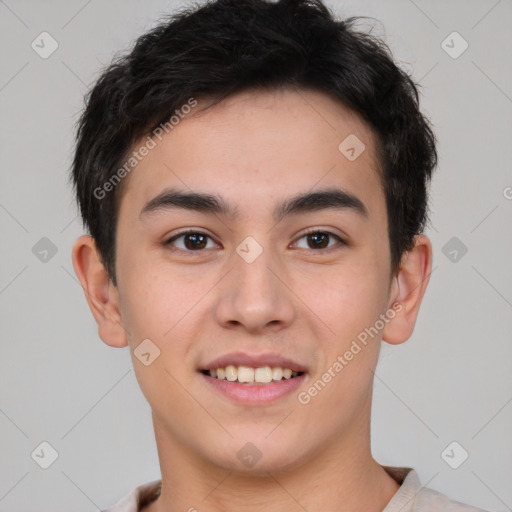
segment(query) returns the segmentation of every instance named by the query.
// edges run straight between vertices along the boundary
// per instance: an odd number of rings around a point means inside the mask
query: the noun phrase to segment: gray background
[[[0,276],[1,353],[0,358],[0,511],[91,511],[111,505],[135,486],[160,477],[149,409],[135,379],[128,349],[113,349],[102,343],[71,264],[71,246],[82,231],[67,178],[72,154],[74,125],[85,93],[103,65],[179,3],[160,1],[42,1],[0,0],[1,76],[0,83],[1,143],[0,225],[2,245]],[[416,467],[422,483],[454,498],[494,511],[512,510],[512,274],[510,265],[512,250],[512,143],[512,51],[512,2],[508,0],[415,1],[409,0],[331,2],[327,3],[341,17],[354,14],[372,16],[383,22],[374,29],[387,40],[397,59],[422,85],[422,106],[434,123],[439,142],[440,164],[432,186],[432,221],[427,232],[434,245],[434,269],[414,335],[401,346],[384,345],[376,375],[372,431],[373,454],[381,464]],[[453,470],[440,455],[455,440],[470,454],[467,461]],[[58,459],[47,469],[42,469],[30,455],[45,440],[58,452]],[[45,60],[30,47],[43,30],[49,32],[60,46]],[[457,59],[447,54],[441,44],[455,30],[470,44]],[[55,245],[58,253],[41,256],[45,236]],[[462,40],[448,38],[451,54],[460,52]],[[461,457],[461,447],[449,453],[452,461]]]

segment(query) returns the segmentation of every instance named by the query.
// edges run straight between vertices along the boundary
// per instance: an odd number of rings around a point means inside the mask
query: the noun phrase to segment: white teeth
[[[243,366],[239,366],[238,369],[237,375],[239,383],[240,382],[254,382],[255,378],[255,373],[254,369],[249,367]]]
[[[237,369],[236,367],[232,365],[228,365],[225,369],[226,378],[227,380],[232,382],[236,380],[237,380]]]
[[[273,380],[281,380],[283,376],[283,369],[280,367],[274,367],[273,370],[272,376]]]
[[[256,369],[254,373],[254,379],[256,382],[263,383],[267,383],[271,382],[273,378],[272,373],[272,368],[268,366],[264,367],[261,367]]]
[[[275,381],[281,381],[283,378],[287,380],[300,374],[288,368],[266,366],[262,367],[254,368],[246,366],[239,366],[229,365],[224,368],[218,368],[210,370],[209,373],[211,377],[215,377],[222,380],[225,379],[231,382],[237,381],[241,383],[254,384],[254,383],[265,384]]]

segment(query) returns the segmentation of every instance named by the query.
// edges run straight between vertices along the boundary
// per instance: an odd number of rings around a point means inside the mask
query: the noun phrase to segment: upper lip
[[[275,353],[270,353],[250,354],[243,352],[232,352],[223,355],[212,360],[200,368],[202,370],[210,370],[218,368],[224,368],[229,365],[238,366],[246,366],[255,368],[268,366],[275,367],[289,368],[293,371],[300,372],[306,372],[307,368],[302,364],[289,358],[280,355]]]

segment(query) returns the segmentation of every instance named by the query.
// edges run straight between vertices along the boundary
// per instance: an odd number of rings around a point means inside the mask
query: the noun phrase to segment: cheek
[[[204,304],[199,301],[213,284],[209,284],[191,273],[187,274],[178,270],[169,271],[169,266],[164,263],[154,262],[150,265],[132,265],[129,273],[124,273],[119,281],[123,283],[122,306],[123,321],[128,332],[129,343],[132,351],[145,339],[151,340],[160,350],[160,355],[157,361],[177,377],[186,373],[190,364],[190,350],[195,340],[199,338],[201,322],[197,322],[197,317],[205,314]],[[139,364],[135,359],[133,364]]]
[[[121,294],[124,299],[122,302],[123,316],[127,328],[132,335],[161,339],[165,332],[172,327],[174,321],[180,310],[180,305],[186,297],[187,289],[183,284],[178,273],[172,272],[159,260],[151,256],[151,252],[141,247],[137,250],[129,251],[129,240],[119,240],[119,258],[117,263],[118,267],[118,278]]]
[[[375,326],[380,314],[385,312],[387,301],[387,273],[380,254],[380,261],[374,254],[372,250],[359,253],[358,258],[343,274],[334,275],[329,282],[329,291],[324,300],[325,309],[331,320],[330,325],[335,334],[325,339],[330,340],[326,349],[328,353],[328,362],[324,372],[331,374],[325,379],[330,379],[321,402],[329,409],[333,405],[333,411],[339,411],[340,422],[343,418],[343,410],[358,407],[358,402],[366,395],[371,397],[373,373],[377,364],[381,341],[381,330],[376,330]]]
[[[324,279],[314,281],[306,287],[309,291],[307,303],[323,322],[329,326],[329,334],[325,339],[330,341],[331,346],[335,346],[340,349],[348,342],[366,328],[374,324],[386,303],[385,284],[380,268],[373,262],[360,258],[359,262],[345,267],[333,268]]]
[[[329,325],[331,331],[324,338],[323,348],[325,352],[321,367],[310,383],[315,389],[309,388],[308,393],[317,394],[316,405],[326,417],[332,418],[327,423],[348,426],[350,418],[367,398],[371,399],[373,372],[377,364],[381,341],[381,332],[371,330],[385,307],[385,298],[382,292],[381,276],[375,266],[361,265],[361,269],[352,266],[350,273],[330,279],[328,291],[316,301],[323,306],[317,315]]]
[[[187,318],[187,313],[197,301],[197,293],[186,293],[187,287],[174,275],[169,277],[155,265],[148,268],[138,268],[134,266],[129,274],[123,275],[123,320],[129,335],[132,362],[137,380],[143,394],[154,411],[158,414],[171,410],[179,411],[183,414],[190,413],[187,409],[189,400],[183,388],[188,386],[189,372],[187,356],[191,343],[185,331],[190,328],[191,318]],[[142,352],[139,348],[143,340],[150,340],[150,343],[144,341],[148,347],[150,364],[145,365],[143,357],[138,357]]]

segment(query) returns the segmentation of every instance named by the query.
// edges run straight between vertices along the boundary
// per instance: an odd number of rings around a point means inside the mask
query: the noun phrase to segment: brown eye
[[[166,246],[170,245],[175,247],[174,243],[176,240],[183,239],[181,247],[177,247],[177,250],[181,250],[191,252],[199,252],[206,248],[208,239],[210,239],[210,236],[204,233],[195,231],[189,231],[175,236],[168,240],[165,244]]]
[[[327,231],[319,231],[317,230],[307,233],[298,239],[300,240],[304,238],[307,240],[307,247],[304,248],[309,249],[318,250],[329,249],[337,244],[333,244],[329,245],[331,239],[333,238],[337,240],[339,245],[346,245],[345,241],[339,237],[339,236]]]
[[[313,245],[312,249],[313,248],[318,248],[322,249],[327,247],[329,243],[329,235],[324,233],[313,233],[315,234],[311,234],[307,235],[308,239],[308,242],[311,242]]]

